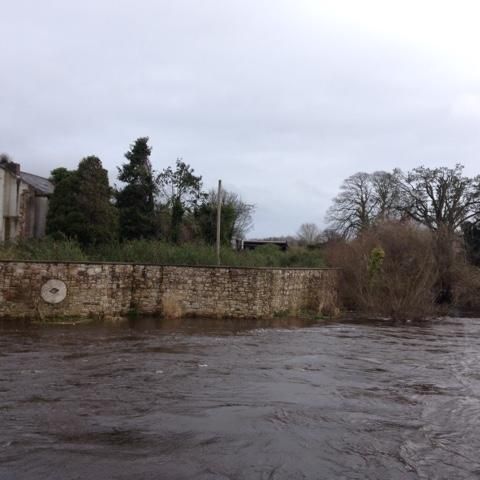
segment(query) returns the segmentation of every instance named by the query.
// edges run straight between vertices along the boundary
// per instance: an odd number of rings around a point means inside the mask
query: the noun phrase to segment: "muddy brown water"
[[[0,479],[93,479],[480,479],[480,319],[445,319],[417,325],[350,321],[315,323],[282,320],[272,323],[190,320],[171,323],[150,319],[122,326],[43,326],[15,327],[10,324],[0,326]]]

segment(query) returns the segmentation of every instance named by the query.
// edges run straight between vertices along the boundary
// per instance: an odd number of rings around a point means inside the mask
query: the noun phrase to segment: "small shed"
[[[237,250],[254,250],[259,247],[267,245],[272,245],[278,247],[282,251],[288,251],[288,241],[281,241],[259,240],[237,240],[236,244]]]

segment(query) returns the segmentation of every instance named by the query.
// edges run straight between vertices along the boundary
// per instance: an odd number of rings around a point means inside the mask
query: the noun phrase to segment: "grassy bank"
[[[194,244],[175,245],[157,241],[143,240],[98,246],[91,249],[82,249],[75,241],[56,241],[50,239],[22,242],[15,244],[0,245],[0,260],[68,261],[101,261],[145,263],[181,265],[216,265],[216,257],[214,248],[210,246]],[[298,247],[291,248],[287,252],[283,252],[274,246],[264,246],[252,251],[237,252],[227,247],[222,248],[221,263],[228,266],[261,267],[324,267],[325,263],[321,252]]]

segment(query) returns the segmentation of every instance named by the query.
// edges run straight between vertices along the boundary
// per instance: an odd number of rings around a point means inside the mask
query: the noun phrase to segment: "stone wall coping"
[[[218,265],[200,265],[178,264],[162,264],[142,262],[128,262],[86,261],[68,261],[46,260],[29,260],[9,259],[7,260],[0,260],[0,264],[27,264],[50,265],[71,265],[106,266],[110,265],[117,266],[143,266],[166,267],[174,267],[198,269],[218,269],[241,270],[283,270],[290,271],[294,270],[305,271],[326,271],[339,270],[338,268],[328,267],[258,267],[240,266]]]

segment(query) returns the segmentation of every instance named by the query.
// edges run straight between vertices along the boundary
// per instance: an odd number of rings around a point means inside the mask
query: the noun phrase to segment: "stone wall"
[[[335,308],[337,271],[329,269],[297,269],[169,266],[105,263],[47,263],[2,261],[0,265],[0,318],[33,318],[42,319],[72,317],[117,318],[133,313],[147,314],[245,318],[263,318],[309,311],[316,313],[328,312]]]

